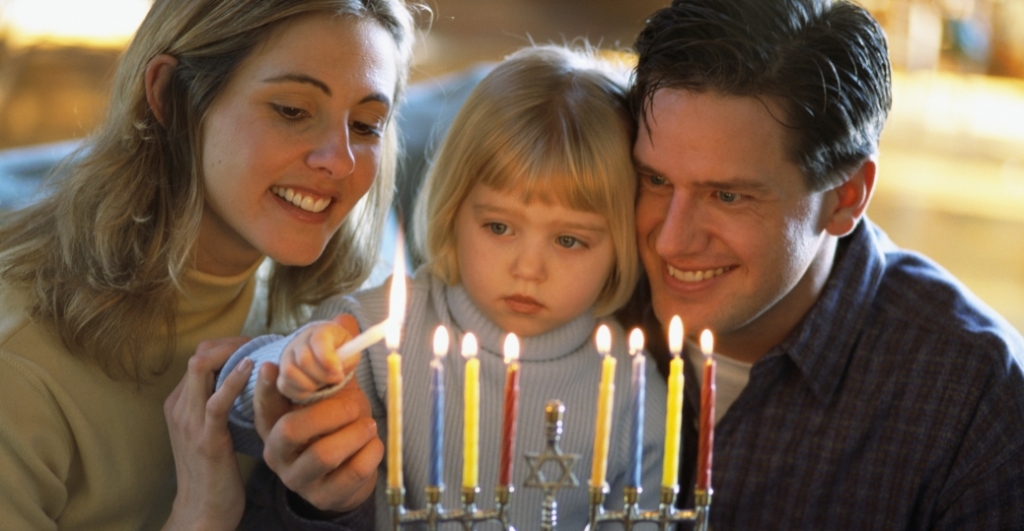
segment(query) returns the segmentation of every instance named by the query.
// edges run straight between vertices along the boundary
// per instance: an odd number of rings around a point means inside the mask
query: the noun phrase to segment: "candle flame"
[[[442,357],[446,355],[449,348],[449,335],[447,330],[443,325],[436,328],[433,343],[434,352],[435,356]]]
[[[478,351],[478,343],[475,335],[470,332],[464,336],[462,344],[462,355],[467,359],[476,356]]]
[[[509,333],[506,337],[504,344],[504,355],[505,363],[508,364],[518,360],[520,355],[520,345],[517,336],[513,333]]]
[[[597,330],[596,339],[597,351],[603,356],[608,355],[611,348],[611,333],[609,327],[603,323]]]
[[[391,279],[389,302],[389,313],[385,339],[386,344],[390,350],[396,351],[399,344],[401,329],[404,323],[406,299],[406,274],[404,240],[403,233],[398,231],[394,256],[393,273]]]
[[[680,317],[677,315],[672,317],[669,328],[669,348],[674,358],[680,356],[682,349],[684,333],[683,332],[683,324]]]
[[[629,338],[629,347],[631,355],[638,355],[644,348],[645,339],[643,332],[638,328],[634,328],[631,332]]]
[[[711,330],[706,329],[701,332],[700,340],[701,348],[704,355],[709,356],[714,352],[714,341],[713,336]]]

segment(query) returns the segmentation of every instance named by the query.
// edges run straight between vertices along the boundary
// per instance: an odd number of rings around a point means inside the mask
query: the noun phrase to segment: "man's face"
[[[695,337],[704,327],[714,331],[721,353],[746,361],[754,361],[786,336],[815,302],[831,267],[834,242],[824,231],[829,211],[834,207],[834,194],[810,191],[799,168],[784,155],[784,131],[760,100],[663,88],[656,93],[633,150],[640,181],[637,203],[638,246],[650,280],[655,314],[664,325],[675,315],[681,316],[688,336]],[[772,106],[771,113],[781,117],[780,110]]]

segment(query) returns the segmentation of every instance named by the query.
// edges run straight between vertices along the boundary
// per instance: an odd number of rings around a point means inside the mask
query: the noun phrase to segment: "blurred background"
[[[868,213],[900,246],[924,252],[955,274],[983,300],[1003,314],[1018,330],[1024,330],[1024,0],[861,0],[887,30],[894,69],[894,107],[882,140],[878,189]],[[0,0],[0,149],[29,149],[40,144],[82,138],[104,115],[111,76],[118,57],[150,5],[150,0]],[[422,82],[459,72],[479,63],[494,61],[528,43],[569,42],[581,37],[608,50],[627,50],[646,17],[669,0],[424,0],[434,15],[418,45],[411,81]]]

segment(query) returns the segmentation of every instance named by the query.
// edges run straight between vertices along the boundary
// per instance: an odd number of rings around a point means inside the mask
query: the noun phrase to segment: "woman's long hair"
[[[168,369],[175,346],[175,312],[182,279],[193,258],[204,207],[201,152],[203,123],[210,107],[239,66],[275,28],[297,16],[313,12],[371,20],[385,28],[395,40],[399,52],[397,100],[405,84],[411,52],[412,16],[402,0],[156,0],[121,60],[114,82],[107,119],[79,151],[63,164],[50,195],[33,206],[5,215],[0,222],[0,280],[29,292],[31,317],[51,326],[72,355],[95,362],[110,378],[143,381]],[[304,308],[331,295],[356,288],[372,271],[393,192],[398,140],[393,121],[387,128],[377,177],[367,194],[354,208],[317,261],[306,267],[274,265],[269,282],[268,321],[296,319]],[[165,93],[165,123],[158,122],[146,101],[144,73],[151,58],[166,53],[179,60]],[[154,337],[167,342],[163,355],[150,359],[142,357]]]

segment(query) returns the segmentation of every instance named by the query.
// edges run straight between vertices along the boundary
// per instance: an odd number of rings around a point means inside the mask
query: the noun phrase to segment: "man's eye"
[[[646,180],[652,185],[657,186],[663,186],[667,184],[666,179],[657,175],[651,174],[646,176]]]
[[[722,203],[734,203],[740,199],[740,194],[734,192],[722,191],[715,192]]]
[[[508,231],[508,227],[505,223],[492,222],[485,225],[490,229],[492,233],[499,235],[503,235]]]
[[[563,235],[556,238],[557,244],[565,248],[573,248],[582,243],[579,239],[573,236]]]

